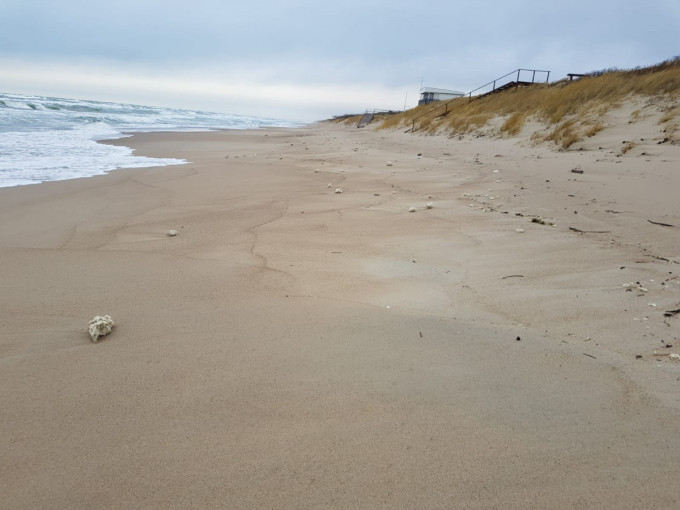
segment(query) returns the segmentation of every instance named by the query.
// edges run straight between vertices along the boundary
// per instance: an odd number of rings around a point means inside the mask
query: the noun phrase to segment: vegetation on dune
[[[355,125],[363,118],[365,114],[344,114],[335,116],[330,120],[333,122],[340,123],[350,125]],[[374,118],[373,122],[377,123],[382,122],[399,113],[400,112],[388,111],[383,111],[374,113]]]
[[[663,96],[672,101],[680,100],[680,56],[653,66],[628,70],[611,69],[593,72],[575,81],[562,80],[554,83],[520,87],[472,100],[466,97],[423,105],[385,119],[380,128],[414,128],[418,131],[434,133],[440,131],[453,135],[465,134],[488,126],[490,120],[497,118],[502,121],[496,129],[499,135],[518,135],[528,120],[534,120],[546,127],[545,132],[531,137],[538,141],[552,141],[564,150],[586,137],[593,136],[605,127],[602,119],[605,114],[631,96]],[[677,120],[680,113],[680,106],[674,105],[662,115],[661,123],[665,124],[666,133],[671,139],[679,130]]]
[[[345,114],[343,115],[339,115],[335,116],[331,119],[333,122],[347,124],[349,125],[358,123],[364,114]]]

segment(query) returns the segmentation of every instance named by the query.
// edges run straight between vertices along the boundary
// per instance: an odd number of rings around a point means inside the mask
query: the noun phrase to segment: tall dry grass
[[[609,111],[631,96],[667,96],[672,99],[680,99],[680,56],[653,66],[624,71],[618,70],[597,71],[571,83],[564,80],[555,83],[520,87],[472,100],[465,97],[442,103],[430,103],[390,117],[382,124],[381,128],[413,128],[417,131],[435,132],[442,129],[452,135],[466,133],[484,127],[493,117],[505,118],[499,129],[499,134],[517,135],[529,118],[539,121],[548,127],[548,133],[542,139],[553,142],[565,149],[587,136],[592,136],[605,127],[600,119]],[[670,126],[679,113],[676,107],[664,117]]]

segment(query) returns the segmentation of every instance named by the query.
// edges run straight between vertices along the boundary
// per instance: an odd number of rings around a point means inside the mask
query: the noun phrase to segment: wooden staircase
[[[471,97],[471,99],[478,99],[507,90],[520,87],[529,86],[535,84],[534,82],[522,81],[511,81],[490,91]]]
[[[545,75],[545,83],[548,83],[549,79],[550,71],[531,69],[517,69],[480,87],[468,93],[469,100],[479,99],[486,96],[521,86],[530,86],[539,83],[543,83],[543,80],[537,81],[536,77],[537,73]],[[528,73],[531,73],[531,81],[528,80]]]
[[[374,118],[375,114],[371,112],[366,112],[359,121],[356,128],[360,128],[364,127],[370,123]]]

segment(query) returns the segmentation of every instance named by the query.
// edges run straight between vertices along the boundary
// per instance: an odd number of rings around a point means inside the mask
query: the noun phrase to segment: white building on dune
[[[445,89],[428,87],[423,87],[420,92],[420,98],[418,103],[419,105],[431,103],[431,102],[448,100],[464,96],[465,93],[457,91]]]

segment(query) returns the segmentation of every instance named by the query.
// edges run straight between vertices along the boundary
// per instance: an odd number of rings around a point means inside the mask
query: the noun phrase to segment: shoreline
[[[14,508],[108,506],[218,507],[392,507],[502,506],[508,508],[656,506],[677,505],[674,482],[680,472],[679,363],[658,354],[680,353],[679,318],[662,315],[680,303],[679,233],[680,213],[677,203],[679,146],[658,146],[652,137],[627,154],[617,156],[621,135],[616,129],[588,141],[582,151],[558,152],[517,139],[417,136],[320,123],[305,127],[184,133],[143,133],[107,142],[132,147],[136,155],[185,158],[190,164],[113,171],[103,176],[0,189],[1,317],[2,392],[5,498]],[[85,331],[89,318],[109,313],[117,323],[111,335],[92,345]],[[556,226],[532,222],[540,216]]]

